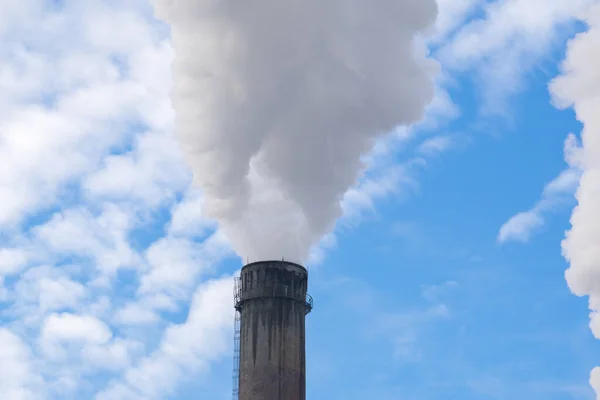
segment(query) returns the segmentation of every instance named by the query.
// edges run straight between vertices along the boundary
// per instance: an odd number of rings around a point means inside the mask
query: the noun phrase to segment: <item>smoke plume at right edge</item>
[[[173,66],[174,83],[172,100],[176,115],[176,136],[194,176],[194,183],[203,190],[206,216],[216,219],[239,255],[252,259],[281,258],[304,261],[312,245],[332,229],[341,212],[341,197],[356,181],[364,167],[360,157],[370,151],[376,139],[399,125],[408,125],[418,121],[434,94],[433,79],[438,66],[414,45],[414,37],[433,26],[437,12],[435,0],[153,0],[157,16],[170,24],[175,55]]]
[[[565,275],[571,292],[579,296],[589,296],[590,319],[590,327],[595,337],[600,339],[600,57],[598,51],[600,47],[600,5],[596,5],[588,11],[586,20],[589,30],[578,35],[569,42],[566,58],[562,67],[562,74],[549,85],[556,105],[563,108],[573,106],[578,119],[584,125],[581,135],[582,147],[567,160],[571,164],[576,164],[583,172],[576,196],[578,203],[571,216],[572,227],[563,242],[563,253],[570,265]],[[600,368],[596,367],[591,374],[590,382],[596,393],[596,397],[600,400]]]

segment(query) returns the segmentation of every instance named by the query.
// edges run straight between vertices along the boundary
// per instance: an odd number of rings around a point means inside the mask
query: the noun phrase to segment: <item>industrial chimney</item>
[[[234,377],[234,398],[241,400],[306,400],[305,316],[312,310],[312,298],[307,294],[308,272],[302,265],[284,261],[261,261],[248,264],[242,268],[240,277],[236,279],[235,290],[236,325],[236,355],[234,367],[238,368]]]

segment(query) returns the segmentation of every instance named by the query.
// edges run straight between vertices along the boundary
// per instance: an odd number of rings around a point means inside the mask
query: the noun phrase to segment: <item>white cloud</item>
[[[543,195],[547,197],[558,195],[565,193],[574,193],[578,186],[581,175],[580,171],[574,168],[570,168],[563,171],[544,188]]]
[[[437,43],[445,39],[468,18],[470,14],[479,7],[484,0],[437,0],[438,6],[438,17],[435,26],[435,33],[433,37],[433,43]]]
[[[397,165],[377,171],[375,175],[364,179],[346,193],[343,200],[342,205],[345,218],[359,218],[364,211],[370,211],[374,210],[375,201],[385,197],[402,189],[419,187],[414,175],[414,169],[422,164],[424,160],[416,159],[408,162],[404,165]]]
[[[546,55],[555,43],[555,39],[579,18],[588,5],[592,4],[595,0],[508,0],[502,1],[487,2],[484,7],[484,16],[470,20],[467,24],[459,28],[456,33],[440,47],[436,54],[447,69],[458,72],[473,71],[482,92],[484,100],[482,111],[493,114],[505,112],[505,98],[522,88],[523,80]],[[472,4],[465,4],[466,10],[471,9]]]
[[[157,350],[139,361],[137,365],[126,370],[120,380],[112,382],[107,389],[96,396],[97,400],[161,399],[167,395],[172,394],[176,384],[184,377],[188,378],[207,368],[207,362],[219,357],[230,350],[230,337],[233,327],[233,309],[231,305],[232,277],[227,277],[207,282],[200,286],[194,295],[187,320],[179,325],[173,325],[168,328]]]
[[[121,339],[117,339],[105,344],[90,344],[84,347],[82,351],[82,357],[89,363],[92,368],[96,369],[114,371],[120,371],[130,366],[134,355],[141,353],[144,349],[142,344],[135,341]]]
[[[569,42],[566,58],[562,65],[561,74],[550,83],[549,87],[556,107],[573,107],[578,119],[583,125],[581,136],[582,147],[575,157],[571,154],[571,160],[575,158],[583,171],[576,197],[578,204],[573,211],[571,218],[571,228],[567,233],[562,245],[563,253],[570,265],[565,275],[570,291],[579,296],[589,296],[590,318],[590,327],[595,337],[600,339],[600,223],[600,148],[600,120],[598,112],[600,108],[600,58],[597,51],[600,46],[600,5],[596,4],[588,10],[585,16],[587,31],[578,35]],[[600,398],[600,374],[598,368],[591,372],[590,382],[596,393],[597,398]]]
[[[426,140],[419,146],[418,151],[424,155],[437,155],[446,151],[450,149],[454,144],[453,138],[449,136],[436,136]]]
[[[24,267],[28,259],[27,252],[22,249],[14,248],[4,248],[0,250],[0,276],[9,275],[17,273]]]
[[[11,400],[31,400],[44,398],[37,393],[35,388],[40,382],[40,378],[35,376],[31,363],[31,354],[30,350],[24,342],[14,333],[4,328],[0,328],[0,393],[4,399]]]
[[[186,292],[185,288],[189,287],[189,282],[182,282],[180,291],[177,291],[175,296],[170,295],[163,292],[143,294],[137,299],[124,305],[123,307],[117,310],[114,318],[114,322],[121,325],[145,325],[154,323],[160,320],[160,311],[176,311],[180,308],[177,300],[181,300],[182,296],[182,292]],[[193,281],[193,274],[188,275],[190,281]],[[170,288],[175,287],[171,283]]]
[[[528,242],[535,232],[545,224],[547,215],[564,205],[569,203],[577,188],[581,176],[581,172],[576,164],[574,164],[563,171],[544,187],[540,200],[529,210],[517,213],[501,226],[497,238],[498,243],[504,243],[510,241]],[[570,134],[565,142],[565,156],[567,159],[576,151],[574,148],[573,136]]]
[[[67,273],[59,269],[46,266],[30,268],[24,273],[14,287],[13,312],[26,323],[40,323],[39,318],[49,311],[72,310],[76,310],[87,294],[87,291],[84,285],[69,278]]]
[[[169,226],[169,234],[172,236],[199,236],[204,234],[209,230],[215,228],[215,222],[207,220],[202,214],[202,199],[200,191],[196,190],[189,190],[183,200],[174,207],[171,220]]]
[[[0,173],[0,231],[8,237],[0,251],[0,278],[5,320],[21,337],[2,329],[0,352],[0,398],[19,399],[89,398],[91,385],[85,378],[106,371],[111,374],[128,367],[147,350],[134,332],[126,329],[113,332],[109,325],[118,304],[138,304],[133,299],[144,274],[144,283],[160,279],[160,269],[168,282],[150,285],[155,292],[140,297],[139,304],[152,311],[174,309],[179,301],[188,301],[199,274],[219,262],[224,244],[216,238],[200,247],[187,238],[196,227],[189,217],[196,216],[193,204],[179,206],[172,231],[191,248],[198,247],[199,262],[175,270],[175,278],[169,277],[157,254],[146,259],[145,249],[162,236],[160,232],[131,236],[135,230],[155,222],[158,206],[171,206],[190,178],[170,134],[174,120],[169,98],[172,51],[164,27],[153,20],[147,2],[134,0],[114,3],[100,1],[66,2],[49,8],[47,2],[35,0],[10,1],[2,6],[0,33],[0,55],[4,61],[0,74],[0,153],[3,163]],[[131,281],[122,283],[122,271],[133,271]],[[185,259],[172,252],[183,248],[174,246],[169,260]],[[15,276],[16,282],[5,280],[3,276]],[[40,351],[30,353],[27,343]]]
[[[523,242],[528,242],[534,230],[539,228],[544,225],[544,218],[540,214],[538,208],[534,207],[532,210],[516,214],[501,226],[497,238],[498,242],[503,243],[512,240]]]
[[[171,113],[167,93],[170,80],[168,73],[147,76],[149,71],[141,72],[140,65],[147,61],[158,61],[153,65],[162,66],[169,62],[167,46],[154,46],[155,39],[146,20],[126,4],[118,11],[100,1],[92,0],[81,5],[76,2],[66,2],[55,10],[49,9],[46,2],[30,0],[23,2],[9,2],[18,6],[3,7],[3,17],[12,22],[2,26],[0,51],[3,61],[3,69],[0,75],[0,91],[3,95],[0,101],[0,157],[3,161],[3,167],[0,171],[0,225],[17,224],[26,216],[54,204],[65,186],[82,175],[95,169],[103,156],[115,145],[122,145],[128,138],[124,129],[130,121],[155,127]],[[129,76],[125,76],[115,58],[125,52],[135,53]],[[157,88],[164,91],[163,97],[158,97]],[[123,58],[127,62],[127,54]]]
[[[68,209],[55,214],[48,222],[37,227],[33,231],[37,239],[45,245],[52,252],[56,254],[70,254],[93,259],[97,268],[103,273],[114,274],[119,268],[136,267],[140,262],[139,256],[131,248],[128,238],[129,231],[133,228],[135,216],[130,212],[116,205],[109,204],[104,206],[101,212],[95,215],[85,208]]]
[[[199,244],[188,239],[166,237],[152,244],[146,254],[150,270],[141,278],[140,293],[146,294],[160,292],[165,292],[177,298],[187,291],[191,289],[196,277],[201,273],[206,271],[217,261],[229,254],[230,250],[227,240],[221,233],[217,231],[203,242]]]
[[[186,187],[190,180],[176,145],[172,139],[164,134],[154,133],[146,133],[135,137],[134,150],[130,153],[106,157],[103,162],[103,167],[87,177],[84,186],[93,198],[100,198],[125,201],[137,203],[141,202],[150,207],[156,207],[162,202],[173,199],[176,193]]]
[[[445,294],[452,289],[457,287],[459,284],[455,281],[447,281],[440,284],[429,285],[422,288],[422,297],[431,303],[435,303],[440,301],[444,294]]]
[[[111,339],[112,333],[109,327],[97,318],[67,313],[62,313],[58,314],[50,314],[43,324],[41,337],[42,341],[42,346],[67,341],[74,341],[83,343],[102,344]]]
[[[13,330],[0,329],[0,398],[9,400],[34,399],[92,398],[106,377],[116,377],[123,370],[132,370],[142,356],[168,354],[170,343],[187,345],[200,364],[228,353],[229,335],[214,331],[219,326],[230,328],[232,311],[229,288],[205,303],[201,317],[194,317],[194,306],[186,324],[164,331],[163,311],[178,311],[182,303],[189,301],[195,287],[230,252],[227,242],[212,223],[202,219],[199,193],[187,189],[190,175],[171,136],[174,115],[169,98],[171,88],[170,67],[173,55],[166,28],[154,20],[148,2],[141,0],[110,2],[98,0],[61,2],[52,6],[44,0],[7,1],[0,14],[0,142],[0,233],[4,241],[0,250],[0,299],[3,303],[2,322]],[[187,364],[186,369],[176,368],[161,378],[161,390],[169,390],[192,366]],[[195,339],[215,338],[210,347],[195,343]],[[130,329],[134,323],[146,323],[149,329]],[[153,348],[164,332],[163,350]],[[210,233],[208,240],[200,244],[193,240]],[[222,304],[211,314],[212,300]],[[177,201],[186,192],[183,202]]]
[[[141,302],[132,302],[127,304],[118,310],[117,311],[114,318],[115,322],[122,325],[141,325],[154,323],[159,321],[160,317],[157,312],[152,308],[155,308],[144,304]]]

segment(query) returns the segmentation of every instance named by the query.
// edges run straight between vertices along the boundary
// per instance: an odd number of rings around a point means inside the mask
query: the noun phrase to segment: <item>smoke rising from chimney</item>
[[[332,229],[341,212],[340,202],[344,194],[356,181],[364,167],[360,156],[370,151],[376,139],[398,126],[417,123],[434,94],[433,78],[437,71],[437,63],[426,58],[424,50],[414,45],[414,37],[433,26],[437,12],[436,0],[153,0],[156,15],[171,25],[175,57],[173,65],[174,82],[172,100],[176,115],[176,136],[194,176],[194,183],[203,190],[205,215],[217,220],[239,254],[252,260],[284,257],[300,262],[305,260],[312,245]]]

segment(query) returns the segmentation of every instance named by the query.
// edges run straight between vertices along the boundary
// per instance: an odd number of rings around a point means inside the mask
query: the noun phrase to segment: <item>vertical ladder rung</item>
[[[241,317],[239,312],[236,309],[234,320],[234,345],[233,368],[233,392],[232,396],[233,400],[239,400],[239,380],[240,358],[240,321]]]

